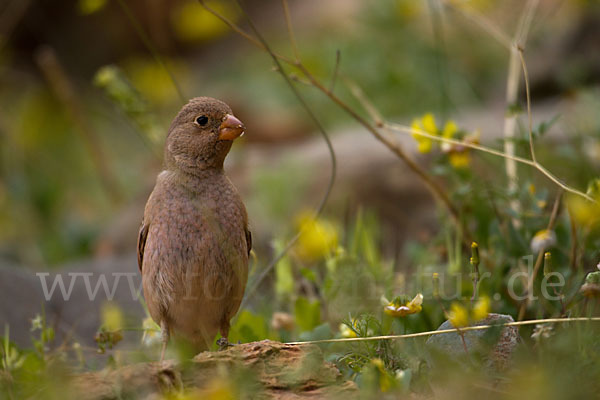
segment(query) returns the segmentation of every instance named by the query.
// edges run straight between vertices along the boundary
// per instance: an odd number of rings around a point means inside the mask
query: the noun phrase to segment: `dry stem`
[[[272,51],[268,47],[264,41],[257,39],[243,30],[236,24],[208,6],[203,0],[198,1],[210,12],[238,33],[260,48],[268,52],[275,60],[284,62],[290,64],[298,69],[313,86],[318,89],[368,131],[377,139],[383,143],[406,164],[412,171],[416,173],[429,189],[436,199],[437,199],[443,204],[450,214],[455,223],[460,224],[460,220],[458,210],[453,206],[444,190],[427,172],[406,154],[400,145],[379,131],[347,104],[317,80],[314,75],[310,73],[300,60],[293,61]],[[279,72],[284,72],[279,67]]]
[[[443,334],[452,333],[489,329],[498,326],[520,326],[551,323],[586,322],[600,322],[600,317],[574,317],[572,318],[554,318],[519,321],[493,325],[483,325],[449,329],[430,331],[399,335],[387,335],[367,337],[342,338],[334,339],[328,339],[309,341],[299,341],[285,343],[291,345],[322,344],[327,343],[350,342],[358,342],[380,340],[389,340],[413,338]]]
[[[561,199],[564,191],[560,191],[557,196],[555,200],[549,222],[546,229],[547,231],[553,230],[559,213]],[[543,261],[545,249],[543,248],[539,251],[533,271],[532,276],[527,278],[533,282],[538,273]],[[523,319],[527,308],[529,304],[529,285],[527,285],[528,289],[525,295],[525,299],[522,303],[519,312],[517,320],[519,321]]]

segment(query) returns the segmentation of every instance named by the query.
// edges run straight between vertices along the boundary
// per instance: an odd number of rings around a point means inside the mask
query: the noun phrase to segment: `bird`
[[[138,265],[141,273],[144,297],[151,317],[160,326],[162,341],[160,360],[164,360],[166,348],[172,335],[192,345],[197,352],[208,350],[219,332],[221,336],[217,344],[227,347],[231,320],[240,307],[248,276],[248,264],[252,243],[246,208],[237,190],[225,174],[223,164],[235,140],[244,134],[245,127],[225,102],[209,97],[195,97],[183,106],[172,122],[167,134],[164,151],[164,169],[158,174],[155,186],[146,204],[137,242]]]

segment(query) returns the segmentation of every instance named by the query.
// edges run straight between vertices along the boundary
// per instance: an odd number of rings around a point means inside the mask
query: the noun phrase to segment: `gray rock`
[[[56,334],[54,345],[58,346],[65,340],[74,340],[88,346],[95,346],[94,336],[101,324],[101,307],[109,301],[115,302],[123,312],[128,327],[139,327],[145,314],[138,297],[141,287],[141,276],[138,270],[135,253],[122,256],[107,257],[70,264],[61,269],[50,271],[37,271],[15,266],[4,266],[0,259],[0,335],[4,334],[5,325],[10,326],[10,339],[21,347],[28,347],[32,345],[30,328],[32,319],[44,310],[48,326],[53,327]],[[126,332],[125,341],[139,341],[141,332]],[[57,283],[57,279],[62,280],[63,287]]]
[[[483,355],[486,361],[486,365],[497,370],[503,370],[508,366],[512,354],[517,344],[521,341],[517,327],[511,326],[507,326],[502,328],[499,334],[495,335],[489,330],[475,330],[463,332],[464,342],[459,334],[455,332],[435,335],[431,336],[427,341],[427,345],[449,356],[459,356],[465,354],[465,345],[469,353],[479,353],[484,352]],[[497,314],[490,313],[487,318],[472,324],[475,326],[501,324],[515,321],[510,315]],[[453,326],[448,320],[440,325],[439,330],[453,329]],[[490,338],[495,340],[494,344],[489,342]]]

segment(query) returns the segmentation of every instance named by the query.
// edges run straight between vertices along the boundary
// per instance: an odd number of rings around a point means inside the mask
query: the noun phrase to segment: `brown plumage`
[[[158,175],[155,187],[146,205],[138,240],[138,262],[142,276],[144,294],[151,316],[161,327],[163,338],[162,360],[171,333],[180,336],[195,346],[198,351],[208,349],[218,332],[227,340],[231,319],[239,308],[244,292],[248,271],[248,259],[251,248],[251,239],[245,207],[235,188],[224,173],[223,162],[234,140],[244,132],[244,125],[232,115],[232,110],[224,103],[213,98],[201,97],[192,99],[176,116],[170,127],[165,146],[165,169]]]

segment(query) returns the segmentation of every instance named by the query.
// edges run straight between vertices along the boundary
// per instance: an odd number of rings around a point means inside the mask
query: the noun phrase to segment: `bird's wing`
[[[252,236],[251,232],[247,226],[245,229],[245,234],[247,246],[248,256],[250,256],[250,253],[252,249]]]
[[[138,265],[140,272],[142,272],[142,268],[144,252],[147,237],[149,229],[149,224],[145,224],[143,220],[139,232],[137,244],[137,251]]]

